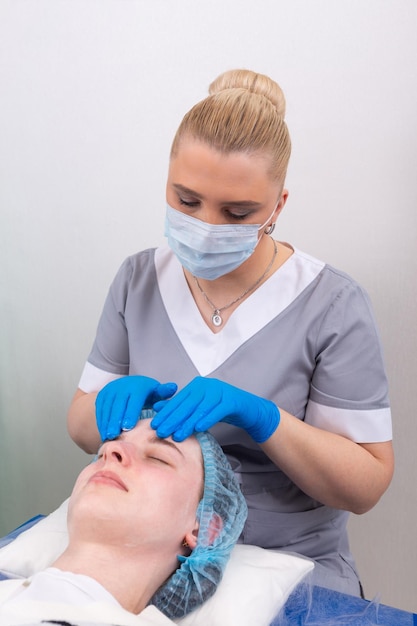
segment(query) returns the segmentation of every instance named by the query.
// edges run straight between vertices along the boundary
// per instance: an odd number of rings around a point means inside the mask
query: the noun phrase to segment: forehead
[[[147,445],[154,445],[173,449],[177,451],[180,458],[182,458],[186,464],[196,461],[202,464],[202,454],[200,446],[196,438],[192,436],[181,442],[175,442],[170,438],[162,439],[157,436],[155,431],[150,426],[151,419],[143,419],[138,422],[134,429],[130,431],[123,431],[119,438],[123,441],[127,441],[131,443],[140,450]]]
[[[196,179],[215,178],[218,184],[224,183],[231,185],[259,185],[263,186],[272,184],[269,172],[271,165],[271,159],[268,153],[237,151],[225,153],[203,142],[190,138],[185,137],[181,141],[175,154],[171,157],[169,171],[170,178],[183,177],[188,177]]]

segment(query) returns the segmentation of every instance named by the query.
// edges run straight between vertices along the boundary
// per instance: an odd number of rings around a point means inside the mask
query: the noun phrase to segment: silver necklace
[[[261,282],[269,272],[271,269],[278,251],[276,241],[273,239],[274,249],[272,258],[266,269],[253,285],[248,288],[238,297],[231,302],[224,306],[219,308],[214,305],[214,304],[203,290],[199,282],[197,277],[193,275],[193,277],[199,290],[206,301],[213,310],[211,320],[214,326],[218,327],[222,325],[223,321],[221,314],[221,312],[227,309],[241,300],[249,293],[255,289]]]

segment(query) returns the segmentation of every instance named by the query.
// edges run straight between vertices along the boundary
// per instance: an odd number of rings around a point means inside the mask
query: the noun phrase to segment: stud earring
[[[190,547],[187,541],[184,539],[182,543],[182,546],[188,548]]]

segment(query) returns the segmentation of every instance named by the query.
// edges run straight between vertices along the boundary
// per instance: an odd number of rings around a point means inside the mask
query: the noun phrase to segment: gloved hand
[[[113,439],[119,436],[122,429],[131,430],[137,423],[143,408],[151,408],[154,402],[171,397],[177,391],[177,384],[171,383],[161,384],[155,379],[144,376],[127,376],[108,383],[98,394],[96,400],[96,419],[99,432],[102,440]]]
[[[156,430],[158,436],[162,438],[170,436],[176,441],[182,441],[195,432],[204,431],[221,421],[237,426],[247,431],[250,436],[258,443],[262,443],[270,437],[279,425],[280,419],[280,413],[278,408],[274,403],[216,379],[196,377],[171,399],[165,402],[156,402],[153,407],[157,412],[150,425]]]

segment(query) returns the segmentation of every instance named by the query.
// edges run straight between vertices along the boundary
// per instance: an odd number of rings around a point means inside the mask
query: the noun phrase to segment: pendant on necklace
[[[215,310],[212,316],[212,322],[214,326],[218,327],[222,325],[223,321],[223,320],[220,314],[219,310]]]

